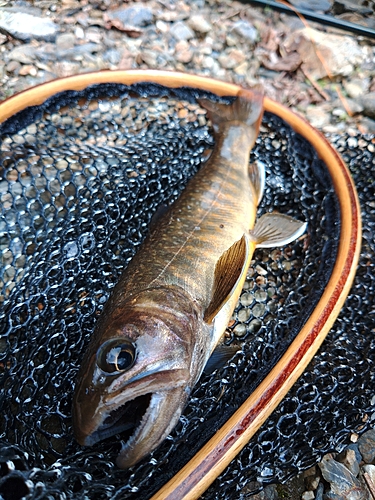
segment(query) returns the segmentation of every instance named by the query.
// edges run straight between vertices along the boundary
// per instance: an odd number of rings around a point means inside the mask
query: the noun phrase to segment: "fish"
[[[153,222],[148,235],[120,278],[104,308],[84,356],[77,380],[72,411],[74,435],[80,445],[89,446],[114,435],[121,434],[122,447],[115,463],[122,469],[131,468],[162,443],[176,425],[193,389],[216,347],[221,345],[226,328],[240,295],[255,248],[283,246],[300,237],[306,231],[306,223],[276,212],[265,213],[256,221],[256,212],[265,187],[265,168],[262,163],[249,163],[250,154],[258,135],[263,113],[263,92],[261,87],[240,90],[234,102],[229,105],[199,98],[199,104],[206,109],[214,131],[214,145],[210,157],[190,181],[178,199]]]

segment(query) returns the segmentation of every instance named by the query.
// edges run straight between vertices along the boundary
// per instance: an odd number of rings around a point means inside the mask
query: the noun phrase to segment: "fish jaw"
[[[168,289],[148,290],[129,301],[128,305],[108,310],[103,316],[103,321],[96,332],[82,363],[73,402],[73,427],[76,439],[82,446],[90,446],[104,439],[120,433],[125,441],[119,459],[119,466],[123,468],[133,465],[150,452],[166,437],[177,422],[193,386],[203,367],[206,359],[197,352],[207,351],[197,337],[204,338],[199,325],[202,315],[183,291],[168,286]],[[110,373],[103,371],[99,354],[107,344],[118,340],[134,345],[136,349],[135,361],[131,367],[123,372]],[[178,313],[173,310],[177,300],[179,305]]]
[[[137,463],[145,456],[149,454],[150,450],[154,450],[168,435],[176,425],[185,406],[190,390],[186,387],[181,387],[173,390],[161,392],[156,392],[152,394],[149,406],[140,423],[133,434],[122,446],[120,453],[117,458],[116,463],[119,468],[125,469],[131,467]]]
[[[117,463],[120,468],[128,468],[135,464],[162,442],[176,424],[185,405],[190,392],[189,380],[190,374],[188,370],[180,369],[158,371],[147,376],[142,379],[125,384],[120,391],[110,386],[103,394],[99,390],[90,401],[95,409],[92,415],[88,418],[89,409],[79,404],[75,405],[74,416],[77,442],[85,446],[91,446],[100,441],[115,434],[123,433],[124,441]]]

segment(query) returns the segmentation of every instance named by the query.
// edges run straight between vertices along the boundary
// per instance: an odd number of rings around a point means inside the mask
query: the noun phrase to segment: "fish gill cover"
[[[256,251],[241,297],[227,332],[227,342],[239,344],[241,350],[224,368],[201,378],[177,427],[162,445],[130,471],[119,470],[114,464],[121,442],[116,436],[89,448],[82,448],[73,440],[71,424],[72,395],[81,358],[102,309],[120,275],[146,235],[153,214],[159,206],[175,200],[214,144],[204,111],[196,102],[197,97],[219,98],[197,89],[170,89],[153,84],[121,85],[97,85],[80,92],[68,91],[55,96],[42,105],[16,114],[1,126],[0,167],[0,247],[1,257],[0,280],[0,493],[5,498],[82,498],[148,498],[181,468],[244,401],[283,354],[316,305],[330,277],[337,250],[340,212],[328,171],[309,144],[278,117],[267,113],[251,159],[260,159],[267,167],[266,191],[258,213],[273,209],[308,221],[308,236],[281,249]],[[364,245],[355,284],[344,309],[320,351],[296,385],[247,446],[205,493],[203,499],[246,498],[269,482],[282,481],[317,462],[328,451],[342,447],[351,432],[362,432],[371,422],[375,351],[373,302],[374,296],[374,271],[370,256],[374,253],[374,204],[371,196],[373,143],[363,137],[360,149],[353,146],[353,139],[336,139],[354,173],[364,209]]]

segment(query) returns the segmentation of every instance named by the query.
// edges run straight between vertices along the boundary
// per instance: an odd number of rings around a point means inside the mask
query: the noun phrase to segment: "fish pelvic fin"
[[[248,237],[244,236],[232,245],[229,249],[224,252],[218,261],[215,268],[213,290],[211,301],[204,313],[204,321],[211,324],[215,317],[222,308],[230,299],[235,291],[240,285],[244,279],[244,273],[246,274],[249,261],[249,251]]]
[[[298,238],[306,231],[307,224],[291,217],[277,213],[266,213],[257,221],[254,229],[250,233],[250,240],[259,247],[264,248],[269,248],[286,245]]]
[[[263,196],[264,191],[265,187],[265,165],[258,160],[250,164],[248,169],[250,181],[254,189],[257,199],[257,205],[259,204]]]
[[[258,135],[259,129],[263,114],[263,101],[264,93],[261,85],[257,85],[248,90],[241,89],[237,95],[237,97],[233,103],[229,105],[214,102],[208,99],[198,99],[199,104],[208,111],[208,115],[212,123],[215,133],[219,133],[223,125],[232,122],[239,122],[255,128],[256,135]]]

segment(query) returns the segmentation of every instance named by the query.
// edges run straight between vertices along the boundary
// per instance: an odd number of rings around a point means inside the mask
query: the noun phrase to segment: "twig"
[[[330,101],[330,98],[328,94],[322,89],[320,87],[318,84],[310,74],[300,66],[300,68],[305,77],[306,77],[314,88],[326,101]]]

